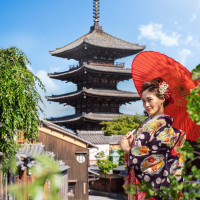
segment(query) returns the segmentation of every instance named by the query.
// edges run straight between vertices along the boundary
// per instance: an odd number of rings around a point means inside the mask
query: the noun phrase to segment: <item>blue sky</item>
[[[47,72],[59,72],[68,70],[69,65],[76,63],[76,61],[53,57],[49,53],[49,51],[63,46],[77,39],[88,32],[93,23],[92,13],[93,5],[92,0],[37,0],[33,1],[17,0],[2,0],[0,6],[0,48],[6,48],[11,46],[15,46],[23,50],[31,62],[30,68],[43,82],[47,89],[47,93],[40,92],[43,97],[47,95],[67,93],[76,90],[76,86],[70,83],[66,83],[48,78]],[[200,0],[137,0],[100,0],[100,24],[106,32],[124,40],[142,45],[146,45],[146,50],[158,51],[167,55],[173,58],[184,65],[189,71],[200,63]],[[63,106],[56,103],[50,103],[44,100],[46,106],[44,109],[46,117],[67,115],[73,113],[74,109],[69,106]],[[127,104],[121,107],[120,111],[127,114],[142,113],[142,106],[140,101],[135,103]],[[135,91],[132,80],[119,83],[118,88],[122,90]],[[130,68],[134,56],[117,60],[120,62],[126,62],[126,67]],[[45,116],[41,115],[42,119]]]

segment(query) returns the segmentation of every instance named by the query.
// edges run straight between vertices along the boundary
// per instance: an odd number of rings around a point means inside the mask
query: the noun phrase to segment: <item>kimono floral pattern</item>
[[[178,138],[179,134],[180,133],[176,133],[172,127],[168,128],[165,128],[162,132],[161,131],[157,137],[157,139],[161,141],[163,143],[167,144],[167,146],[172,147],[174,146]]]
[[[159,174],[162,169],[165,165],[165,163],[163,161],[163,156],[161,155],[152,155],[148,157],[142,161],[141,166],[141,170],[151,175],[158,174]]]
[[[136,179],[141,183],[143,180],[148,183],[151,184],[154,189],[159,190],[162,185],[167,187],[170,185],[170,181],[168,177],[169,173],[175,175],[178,181],[182,181],[181,175],[184,165],[184,161],[182,155],[172,153],[177,145],[180,138],[182,132],[178,129],[172,127],[173,120],[170,116],[164,115],[158,115],[153,118],[146,123],[140,130],[135,140],[141,146],[131,147],[129,154],[129,166],[134,170]],[[155,195],[152,197],[156,200],[161,200],[161,197]]]
[[[132,148],[132,154],[136,156],[139,156],[148,155],[150,150],[148,147],[144,146],[140,147],[138,147]]]

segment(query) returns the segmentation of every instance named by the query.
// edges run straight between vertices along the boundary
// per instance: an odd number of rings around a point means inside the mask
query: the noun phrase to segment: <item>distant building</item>
[[[105,156],[109,156],[110,153],[115,149],[117,149],[117,151],[120,147],[118,143],[118,142],[123,136],[124,135],[119,135],[105,136],[103,131],[77,131],[77,136],[86,140],[94,144],[99,149],[91,148],[90,147],[89,154],[89,165],[96,165],[96,158],[95,156],[102,151],[104,152]]]
[[[111,121],[115,118],[118,118],[122,115],[119,111],[119,107],[123,104],[130,102],[139,100],[140,98],[137,93],[118,90],[117,87],[118,82],[128,80],[132,77],[131,73],[131,69],[126,69],[123,63],[118,63],[114,60],[136,54],[142,51],[145,47],[122,40],[104,32],[101,26],[99,26],[98,16],[99,12],[99,0],[94,0],[94,25],[90,28],[90,32],[69,44],[50,52],[52,56],[54,56],[69,59],[74,59],[78,61],[78,65],[72,67],[67,71],[59,73],[56,72],[48,75],[49,77],[67,82],[71,82],[77,84],[77,91],[65,94],[48,96],[46,97],[48,101],[52,101],[70,105],[75,107],[75,114],[62,117],[47,119],[54,123],[68,128],[74,130],[100,130],[100,127],[99,123],[103,121]]]

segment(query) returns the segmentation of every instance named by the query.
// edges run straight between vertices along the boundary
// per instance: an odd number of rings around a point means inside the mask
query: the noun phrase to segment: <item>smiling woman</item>
[[[176,147],[181,146],[185,143],[185,133],[178,129],[172,127],[173,119],[169,116],[164,114],[164,108],[171,103],[174,103],[171,90],[169,89],[169,85],[160,78],[158,78],[151,81],[145,82],[142,86],[140,94],[141,94],[144,108],[149,115],[149,117],[137,130],[134,135],[124,137],[120,142],[121,148],[128,154],[128,164],[130,168],[129,177],[124,185],[139,183],[140,184],[144,181],[150,184],[152,188],[155,192],[151,200],[160,200],[163,198],[156,194],[156,192],[160,191],[162,186],[169,187],[171,184],[167,174],[171,174],[175,176],[177,181],[181,182],[183,181],[181,176],[183,168],[184,162],[181,154],[176,151]],[[137,190],[136,195],[129,195],[129,200],[135,199],[140,200],[146,200],[145,193]],[[176,194],[178,198],[182,196],[181,192]]]

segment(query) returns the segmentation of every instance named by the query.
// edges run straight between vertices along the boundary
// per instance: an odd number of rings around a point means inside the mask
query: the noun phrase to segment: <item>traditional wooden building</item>
[[[66,104],[75,107],[75,114],[63,117],[47,119],[52,122],[64,126],[73,130],[96,130],[100,129],[99,123],[102,121],[110,121],[121,116],[119,109],[121,105],[129,102],[136,101],[140,99],[137,93],[118,90],[117,87],[118,82],[130,79],[131,77],[131,69],[127,69],[124,67],[124,63],[115,63],[116,59],[130,56],[142,51],[145,47],[122,40],[104,32],[101,26],[99,26],[99,0],[94,0],[94,25],[90,28],[90,32],[75,41],[65,46],[49,52],[54,56],[69,59],[74,59],[78,61],[78,65],[65,72],[48,74],[50,78],[58,79],[58,80],[75,83],[77,86],[77,91],[65,94],[48,96],[46,98],[50,101],[58,102],[62,104]]]
[[[96,146],[89,142],[79,137],[74,133],[64,128],[47,121],[41,119],[41,127],[39,127],[39,134],[38,141],[45,145],[45,151],[49,151],[54,153],[57,160],[61,160],[67,165],[71,167],[68,170],[68,188],[63,189],[63,191],[67,191],[69,200],[88,200],[89,182],[89,174],[88,170],[89,162],[89,148],[96,148]]]

